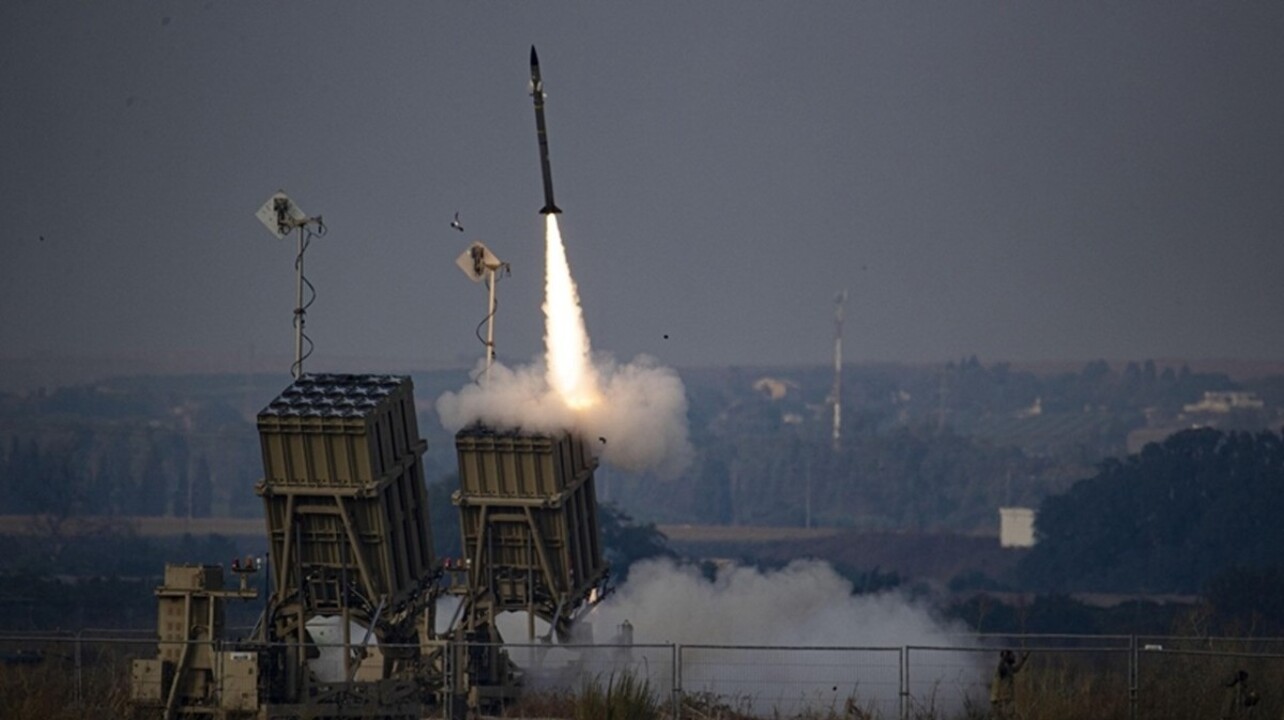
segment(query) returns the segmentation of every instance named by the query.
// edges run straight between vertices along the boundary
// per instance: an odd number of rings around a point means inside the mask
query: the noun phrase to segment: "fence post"
[[[900,693],[899,701],[899,717],[903,720],[908,720],[909,714],[909,646],[901,646],[899,657]]]
[[[673,644],[671,648],[673,655],[673,689],[672,693],[673,711],[673,716],[674,720],[681,720],[682,698],[682,644]]]
[[[1129,702],[1130,720],[1137,720],[1137,715],[1139,695],[1139,656],[1137,639],[1136,635],[1130,635],[1129,660]]]
[[[467,653],[467,646],[460,650],[461,641],[456,636],[452,636],[447,639],[443,656],[443,666],[444,670],[442,680],[445,690],[443,697],[445,701],[446,709],[445,717],[449,720],[459,720],[459,709],[457,705],[457,695],[459,691],[460,674],[459,667],[459,653]]]
[[[74,654],[74,665],[75,669],[74,684],[74,703],[75,707],[79,708],[83,706],[83,667],[82,636],[83,630],[78,630],[75,637]]]
[[[224,697],[224,683],[225,675],[224,660],[222,651],[223,647],[223,642],[221,638],[216,637],[211,639],[210,644],[210,650],[212,655],[214,696],[214,702],[216,706],[222,705]]]

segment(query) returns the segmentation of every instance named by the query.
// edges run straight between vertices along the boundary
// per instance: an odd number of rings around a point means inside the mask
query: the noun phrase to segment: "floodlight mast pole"
[[[294,311],[295,319],[295,358],[292,367],[292,377],[296,380],[300,378],[303,372],[303,365],[304,308],[303,304],[304,278],[303,270],[305,243],[305,223],[300,223],[297,228],[298,232],[298,246],[296,264],[296,306]]]
[[[495,358],[494,327],[496,308],[496,274],[498,268],[490,267],[488,271],[488,282],[489,288],[486,351],[487,352],[484,379],[484,383],[488,386],[490,371]]]
[[[485,363],[482,376],[477,382],[484,387],[489,383],[490,373],[495,357],[495,316],[497,309],[497,288],[498,274],[500,270],[508,271],[509,266],[495,257],[485,245],[479,241],[474,241],[456,260],[456,264],[473,283],[486,282],[488,292],[487,314],[483,320],[487,327],[485,339],[481,335],[481,322],[477,326],[475,332],[477,339],[483,342],[485,347]]]
[[[278,189],[259,209],[255,214],[260,221],[278,240],[286,240],[293,231],[298,231],[297,247],[295,264],[296,274],[296,304],[294,310],[295,349],[294,360],[290,370],[293,379],[297,380],[303,375],[304,345],[306,339],[311,346],[311,341],[307,339],[304,331],[306,308],[312,301],[304,302],[304,285],[313,288],[304,275],[304,254],[312,235],[306,226],[316,224],[316,236],[325,235],[325,226],[321,216],[309,217],[282,191]]]

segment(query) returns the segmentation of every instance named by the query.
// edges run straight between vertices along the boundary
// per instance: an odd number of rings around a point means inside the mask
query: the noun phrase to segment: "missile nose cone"
[[[533,70],[538,68],[539,63],[537,54],[536,49],[533,44],[531,47],[530,61],[530,65]]]

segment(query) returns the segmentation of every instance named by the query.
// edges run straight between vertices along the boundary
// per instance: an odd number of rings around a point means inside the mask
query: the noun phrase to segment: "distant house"
[[[1042,397],[1036,397],[1033,403],[1028,407],[1017,411],[1016,416],[1019,418],[1027,418],[1038,417],[1043,414]]]
[[[769,377],[764,377],[755,381],[752,386],[754,390],[771,400],[779,400],[783,398],[790,392],[799,388],[798,384],[791,380],[785,380]]]
[[[1227,414],[1234,410],[1256,410],[1264,408],[1264,401],[1254,393],[1239,391],[1208,391],[1204,393],[1201,401],[1183,406],[1183,411],[1187,413],[1208,413]]]

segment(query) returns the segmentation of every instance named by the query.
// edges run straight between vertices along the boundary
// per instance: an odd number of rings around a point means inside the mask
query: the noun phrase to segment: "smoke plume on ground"
[[[597,358],[593,364],[601,400],[589,407],[572,410],[549,385],[546,367],[540,362],[511,369],[499,363],[493,364],[488,379],[442,395],[435,405],[444,427],[453,432],[477,421],[499,429],[520,429],[539,432],[570,430],[586,438],[602,460],[624,471],[652,471],[662,477],[675,477],[689,464],[693,452],[688,439],[687,406],[684,386],[675,371],[641,355],[623,366],[610,359]]]
[[[697,567],[677,565],[670,560],[647,560],[631,567],[626,584],[607,597],[589,616],[597,643],[609,642],[623,622],[630,623],[634,644],[682,645],[684,692],[705,692],[757,711],[796,712],[803,707],[832,709],[841,712],[852,706],[886,715],[898,705],[901,686],[901,649],[907,646],[931,647],[912,656],[911,694],[940,708],[961,707],[963,695],[983,686],[982,654],[963,652],[957,634],[963,630],[936,619],[930,611],[896,592],[853,596],[853,585],[822,561],[800,560],[773,572],[735,566],[721,568],[714,579],[705,578]]]
[[[595,624],[617,624],[628,618],[634,628],[634,641],[640,643],[727,643],[757,645],[800,645],[804,646],[942,644],[950,631],[927,612],[898,594],[852,595],[853,585],[824,561],[798,560],[779,570],[762,571],[749,567],[731,566],[720,569],[713,580],[703,577],[697,568],[660,560],[639,562],[629,571],[628,582],[605,600],[595,611]]]

